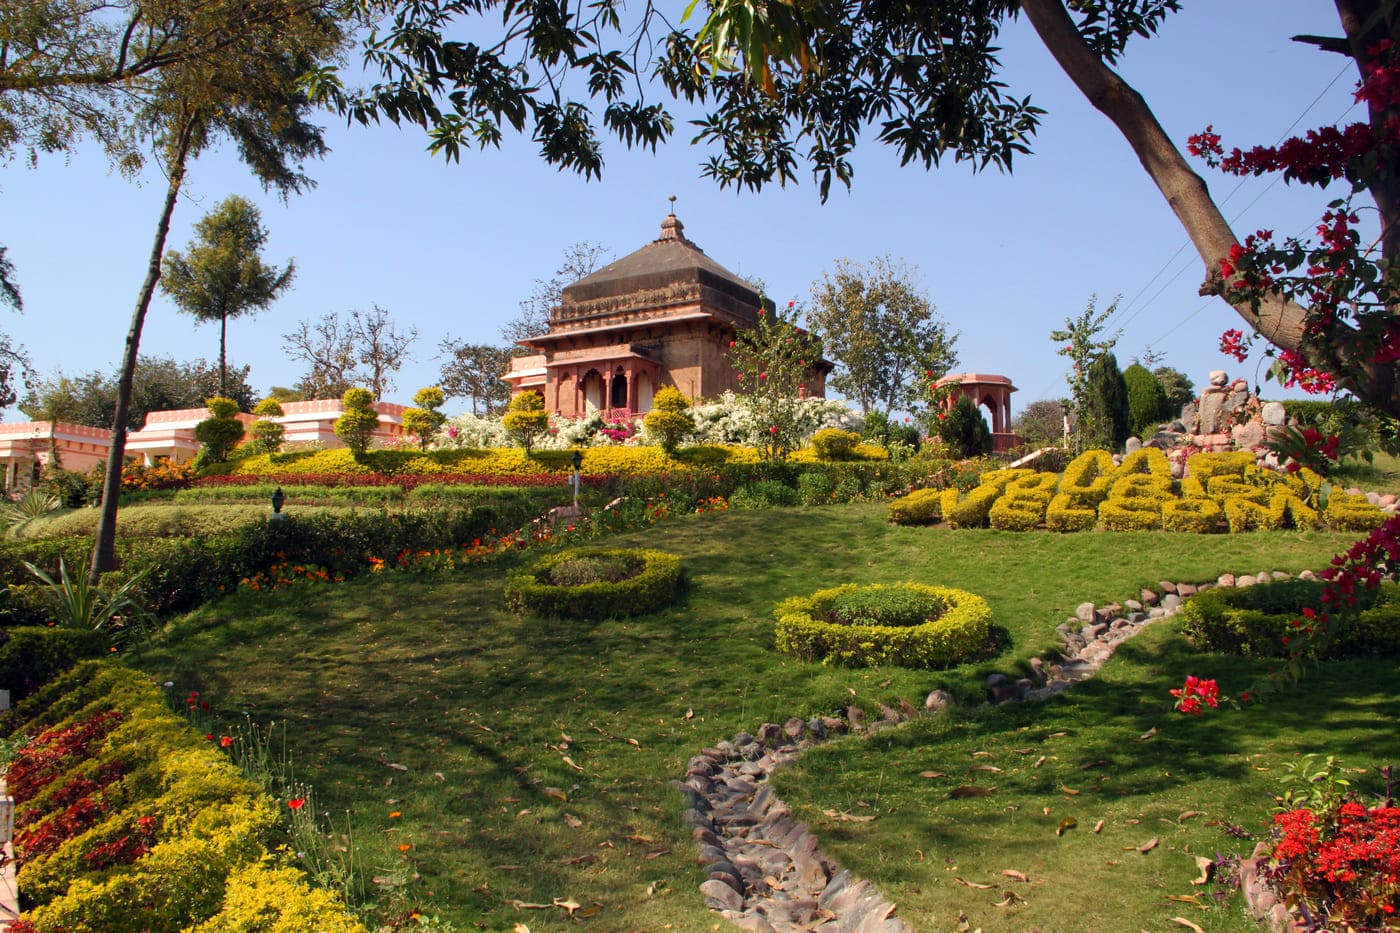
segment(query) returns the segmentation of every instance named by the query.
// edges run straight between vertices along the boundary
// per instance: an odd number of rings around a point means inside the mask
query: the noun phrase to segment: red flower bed
[[[1302,808],[1275,815],[1275,825],[1281,835],[1272,854],[1285,895],[1314,919],[1326,918],[1362,929],[1389,929],[1400,910],[1400,808],[1391,806],[1368,808],[1356,802],[1344,802],[1333,815]]]

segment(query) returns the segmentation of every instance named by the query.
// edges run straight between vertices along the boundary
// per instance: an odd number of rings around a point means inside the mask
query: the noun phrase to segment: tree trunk
[[[1238,241],[1213,200],[1204,181],[1191,169],[1139,93],[1114,72],[1085,44],[1061,0],[1021,0],[1021,8],[1049,51],[1090,103],[1114,123],[1168,202],[1204,262],[1206,278],[1201,293],[1224,295],[1224,281],[1219,273],[1220,261]],[[1324,356],[1347,364],[1357,375],[1347,386],[1365,401],[1395,417],[1400,417],[1400,397],[1393,368],[1357,358],[1353,330],[1341,329],[1323,347],[1312,347]],[[1266,297],[1257,309],[1247,302],[1230,302],[1235,311],[1259,334],[1280,349],[1305,352],[1304,329],[1307,309],[1276,293]],[[1336,0],[1345,25],[1349,7],[1374,8],[1370,0]]]
[[[185,116],[167,163],[168,186],[152,247],[147,274],[140,291],[127,336],[119,380],[109,456],[106,466],[100,516],[89,573],[89,584],[96,585],[103,573],[115,568],[115,532],[122,477],[127,427],[140,339],[145,317],[161,272],[161,261],[173,211],[182,185],[195,128],[195,117]]]
[[[227,314],[221,314],[220,319],[221,328],[220,337],[219,374],[220,372],[219,391],[220,397],[228,398],[226,379],[226,342]]]

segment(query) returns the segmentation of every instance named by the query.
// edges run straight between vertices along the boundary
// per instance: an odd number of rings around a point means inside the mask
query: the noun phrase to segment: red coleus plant
[[[10,791],[18,803],[26,802],[60,775],[70,760],[84,755],[91,744],[102,739],[120,723],[123,714],[115,710],[108,710],[66,727],[48,729],[21,747],[6,776]]]

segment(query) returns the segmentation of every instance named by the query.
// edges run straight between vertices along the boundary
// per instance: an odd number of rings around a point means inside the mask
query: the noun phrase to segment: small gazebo
[[[1010,430],[1011,418],[1010,394],[1017,390],[1008,377],[1002,375],[977,373],[959,373],[946,375],[935,382],[935,388],[953,387],[953,391],[943,399],[942,406],[945,411],[950,411],[960,398],[967,397],[978,407],[984,407],[989,410],[995,451],[1002,452],[1019,446],[1024,441]]]

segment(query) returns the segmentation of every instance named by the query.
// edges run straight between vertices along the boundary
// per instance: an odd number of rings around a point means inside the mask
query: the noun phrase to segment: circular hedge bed
[[[515,612],[593,619],[649,613],[671,603],[678,593],[680,582],[680,558],[662,551],[643,549],[570,549],[543,558],[508,574],[504,587],[506,606]]]
[[[980,652],[989,638],[991,611],[985,600],[975,594],[946,587],[909,583],[894,585],[846,585],[782,601],[775,610],[777,649],[800,658],[850,666],[893,665],[920,668],[950,667]]]

